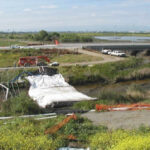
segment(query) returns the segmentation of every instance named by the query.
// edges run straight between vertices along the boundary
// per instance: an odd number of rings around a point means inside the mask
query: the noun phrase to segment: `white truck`
[[[125,57],[126,55],[126,54],[117,50],[113,51],[109,54],[113,56]]]

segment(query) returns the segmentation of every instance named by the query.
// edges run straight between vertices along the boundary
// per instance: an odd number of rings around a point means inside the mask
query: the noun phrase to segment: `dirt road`
[[[103,59],[99,61],[84,62],[76,63],[63,63],[59,66],[67,66],[82,65],[91,65],[104,63],[109,62],[113,62],[123,60],[126,58],[121,57],[106,55],[105,55],[99,52],[95,51],[91,51],[80,49],[78,49],[78,52],[84,54],[97,57],[101,57]]]
[[[119,128],[128,129],[132,129],[139,128],[141,125],[150,126],[150,110],[142,110],[140,111],[125,111],[107,112],[89,112],[82,115],[82,116],[87,118],[93,122],[93,124],[98,125],[102,125],[106,126],[110,129],[115,129]]]

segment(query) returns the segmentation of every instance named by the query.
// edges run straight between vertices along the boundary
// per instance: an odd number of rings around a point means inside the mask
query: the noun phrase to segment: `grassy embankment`
[[[149,73],[150,67],[150,63],[145,64],[143,60],[140,58],[136,58],[132,57],[123,61],[117,62],[111,62],[103,64],[99,64],[91,66],[92,67],[86,66],[78,66],[60,67],[59,69],[60,71],[64,76],[65,77],[69,79],[69,83],[73,85],[78,85],[92,83],[96,82],[103,83],[114,83],[118,82],[134,80],[138,80],[148,78],[150,77],[150,71]]]
[[[96,104],[114,105],[119,104],[129,104],[142,102],[143,103],[150,103],[149,91],[147,90],[143,90],[141,87],[134,84],[132,84],[123,92],[118,91],[111,89],[112,90],[105,89],[101,91],[99,91],[97,98],[99,100],[91,101],[84,101],[76,103],[73,106],[73,108],[84,110],[88,110],[95,109]]]

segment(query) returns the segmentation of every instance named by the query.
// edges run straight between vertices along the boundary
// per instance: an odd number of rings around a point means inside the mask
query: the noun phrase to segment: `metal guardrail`
[[[17,116],[20,118],[36,118],[34,119],[38,120],[42,119],[40,120],[45,119],[49,119],[54,118],[58,115],[55,113],[48,113],[46,114],[31,115],[27,115]],[[8,117],[0,117],[0,120],[5,120],[17,118],[14,116],[10,116]]]
[[[39,68],[39,66],[36,66],[32,67],[10,67],[0,68],[0,72],[2,70],[11,70],[24,69],[32,69]]]

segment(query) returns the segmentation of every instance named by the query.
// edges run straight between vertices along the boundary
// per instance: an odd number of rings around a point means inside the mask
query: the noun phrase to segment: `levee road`
[[[85,62],[73,63],[63,63],[59,65],[62,66],[68,66],[83,65],[91,65],[105,63],[109,62],[113,62],[118,61],[126,59],[122,57],[118,57],[107,55],[102,54],[99,52],[95,51],[91,51],[80,49],[78,49],[78,51],[79,53],[88,55],[102,58],[102,60],[98,61]]]

